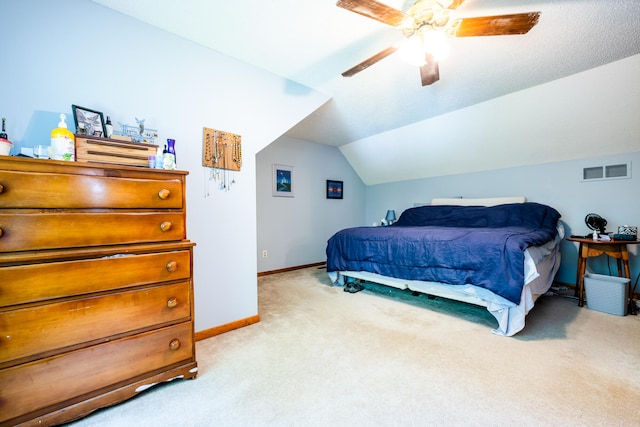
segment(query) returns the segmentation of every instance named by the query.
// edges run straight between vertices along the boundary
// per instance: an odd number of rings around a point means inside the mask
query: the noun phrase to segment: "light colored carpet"
[[[330,286],[325,270],[316,267],[259,278],[259,323],[197,343],[199,374],[196,380],[177,381],[152,388],[136,398],[79,420],[73,426],[422,426],[427,425],[504,426],[636,426],[640,424],[640,319],[636,316],[616,316],[577,307],[576,300],[559,297],[542,297],[528,316],[526,329],[510,339],[490,333],[496,322],[483,308],[439,299],[432,300],[374,285],[357,294],[344,293],[342,288]]]

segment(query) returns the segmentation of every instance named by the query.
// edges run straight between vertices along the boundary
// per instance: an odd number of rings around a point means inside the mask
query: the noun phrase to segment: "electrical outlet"
[[[263,250],[262,253],[262,257],[265,258],[269,255],[268,254],[267,250]]]

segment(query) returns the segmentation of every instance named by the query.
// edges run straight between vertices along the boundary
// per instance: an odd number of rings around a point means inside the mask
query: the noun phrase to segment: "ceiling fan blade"
[[[338,0],[336,5],[347,10],[354,12],[394,27],[398,25],[405,19],[410,19],[409,16],[401,11],[374,0]]]
[[[451,4],[446,8],[450,9],[456,9],[466,0],[453,0]]]
[[[391,46],[376,54],[369,58],[346,71],[341,74],[345,77],[350,77],[360,72],[390,55],[397,51],[398,46]]]
[[[420,71],[422,86],[431,85],[439,80],[439,67],[437,62],[431,54],[427,53],[426,56],[426,64],[420,67]]]
[[[448,27],[447,32],[449,36],[458,37],[491,36],[508,35],[525,34],[538,23],[541,12],[532,12],[526,13],[501,15],[466,18],[461,18],[456,20]]]

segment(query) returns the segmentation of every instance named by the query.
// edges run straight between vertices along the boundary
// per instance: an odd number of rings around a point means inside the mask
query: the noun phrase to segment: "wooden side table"
[[[630,279],[629,258],[627,249],[627,245],[632,244],[640,244],[639,240],[630,241],[620,240],[613,240],[609,241],[595,240],[588,238],[580,238],[570,237],[565,240],[579,243],[579,247],[577,273],[576,283],[578,286],[577,291],[580,307],[584,306],[584,277],[586,269],[586,262],[589,257],[596,257],[605,254],[617,260],[618,276],[623,278],[623,271],[625,277]]]

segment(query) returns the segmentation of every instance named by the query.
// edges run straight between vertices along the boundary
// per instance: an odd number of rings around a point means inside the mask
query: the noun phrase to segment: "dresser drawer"
[[[183,240],[186,236],[183,212],[163,212],[91,213],[16,213],[0,213],[0,252],[6,252],[103,245]]]
[[[162,282],[187,279],[191,277],[191,252],[187,250],[134,255],[112,256],[100,258],[22,265],[0,268],[0,307],[65,297],[69,295],[79,295]]]
[[[13,208],[32,208],[39,209],[56,208],[75,209],[98,208],[122,209],[133,208],[166,209],[181,209],[183,205],[183,188],[181,179],[159,180],[52,173],[40,173],[0,170],[0,207]]]
[[[92,341],[98,342],[106,338],[156,325],[190,319],[191,313],[189,281],[177,284],[168,285],[56,303],[14,310],[0,311],[0,366],[8,361]]]
[[[83,395],[104,388],[156,371],[167,369],[171,366],[183,362],[194,361],[192,334],[192,322],[186,322],[181,324],[134,336],[43,359],[22,365],[0,370],[0,423]]]

